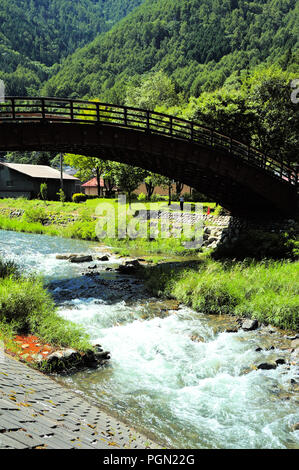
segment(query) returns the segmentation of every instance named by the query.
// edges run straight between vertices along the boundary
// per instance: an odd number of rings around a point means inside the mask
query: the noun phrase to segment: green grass
[[[200,312],[212,314],[233,314],[238,316],[254,318],[262,322],[286,329],[299,330],[299,262],[293,262],[265,260],[261,262],[247,260],[238,263],[214,261],[210,259],[204,259],[191,269],[172,268],[167,265],[156,266],[148,270],[147,277],[147,285],[154,294],[172,297]]]
[[[72,347],[79,350],[85,350],[91,347],[88,335],[84,332],[83,328],[79,327],[73,323],[62,318],[58,314],[54,302],[46,289],[44,288],[42,280],[36,277],[25,277],[21,275],[15,265],[9,262],[0,261],[0,338],[5,342],[11,342],[14,335],[19,333],[28,334],[34,334],[44,341],[60,347]]]
[[[186,255],[193,252],[185,249],[182,243],[184,239],[173,238],[167,239],[160,236],[156,239],[150,241],[150,232],[146,238],[130,239],[128,237],[120,239],[116,236],[114,237],[109,236],[99,239],[96,234],[96,222],[107,214],[103,211],[104,205],[108,203],[112,209],[110,214],[108,214],[109,220],[113,219],[115,214],[115,232],[117,236],[118,225],[118,200],[110,199],[91,199],[79,204],[54,202],[30,201],[23,198],[17,199],[4,199],[0,201],[0,208],[21,209],[25,211],[24,215],[20,218],[10,218],[6,215],[0,215],[0,229],[37,234],[41,234],[101,242],[114,248],[122,254],[127,255],[134,253],[153,255],[169,254],[176,255]],[[126,206],[127,213],[126,222],[132,221],[134,213],[138,210],[151,208],[155,210],[161,209],[168,210],[167,204],[163,202],[152,203],[146,202],[144,203],[134,202],[130,208],[128,203]],[[65,226],[54,223],[50,225],[43,225],[42,221],[46,218],[47,214],[56,214],[62,216],[67,216],[75,215],[78,220],[66,224]],[[98,215],[97,221],[93,218]]]

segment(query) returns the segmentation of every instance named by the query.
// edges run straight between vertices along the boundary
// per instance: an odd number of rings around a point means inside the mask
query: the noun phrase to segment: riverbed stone
[[[78,263],[91,262],[93,259],[91,255],[77,255],[75,256],[70,258],[70,262],[73,263]]]
[[[91,368],[96,368],[107,363],[110,358],[110,351],[103,351],[101,347],[98,345],[91,350],[87,350],[85,353],[81,353],[73,349],[69,348],[64,349],[56,351],[51,354],[41,362],[38,364],[52,373],[73,373],[81,369],[86,367]]]
[[[102,256],[98,256],[97,259],[98,260],[103,262],[108,261],[109,261],[109,257],[108,255],[104,255]]]
[[[276,369],[277,365],[278,364],[274,363],[264,362],[266,363],[261,363],[256,367],[259,369],[263,370],[267,370]]]
[[[57,260],[67,260],[69,259],[71,255],[67,254],[57,254],[56,257]]]
[[[279,358],[275,360],[276,364],[278,365],[282,365],[286,363],[285,359],[281,358]]]
[[[134,260],[133,262],[129,261],[128,261],[123,264],[118,266],[117,271],[123,274],[134,274],[140,267],[141,266],[138,260]]]
[[[242,329],[246,331],[250,331],[254,330],[258,328],[258,321],[256,320],[246,319],[246,320],[242,322]]]

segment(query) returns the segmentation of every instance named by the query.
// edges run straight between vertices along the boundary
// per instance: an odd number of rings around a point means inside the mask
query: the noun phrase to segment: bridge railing
[[[31,121],[77,123],[111,125],[125,127],[153,134],[160,134],[197,143],[209,147],[226,151],[250,164],[271,172],[273,176],[287,183],[294,185],[298,185],[298,175],[296,171],[284,163],[276,160],[249,146],[230,137],[224,135],[214,130],[196,123],[172,116],[137,108],[107,104],[94,101],[90,101],[55,98],[7,97],[4,102],[0,104],[0,122],[14,121],[18,122]]]

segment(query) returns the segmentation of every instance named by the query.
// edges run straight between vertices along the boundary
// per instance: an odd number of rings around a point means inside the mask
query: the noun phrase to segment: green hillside
[[[283,62],[283,67],[292,68],[295,53],[298,49],[299,4],[294,0],[263,0],[259,1],[231,0],[146,0],[143,4],[115,26],[107,33],[99,35],[93,42],[78,50],[65,61],[59,73],[51,78],[43,89],[44,94],[49,95],[83,97],[98,97],[112,101],[122,101],[124,97],[124,90],[131,78],[152,71],[162,70],[175,81],[177,90],[183,90],[187,96],[199,96],[201,92],[215,89],[221,86],[232,73],[250,69],[261,63]]]
[[[107,30],[135,7],[143,1],[141,0],[23,0],[0,0],[0,78],[4,79],[7,84],[7,92],[15,94],[28,94],[33,93],[40,88],[42,82],[58,70],[58,63],[78,48],[90,42],[100,33]]]

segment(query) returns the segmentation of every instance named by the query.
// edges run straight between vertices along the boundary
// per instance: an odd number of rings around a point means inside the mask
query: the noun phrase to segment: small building
[[[105,180],[102,178],[100,178],[100,188],[98,191],[98,185],[97,178],[95,177],[83,184],[82,185],[82,189],[86,195],[91,196],[107,197],[107,190],[105,186]],[[115,194],[118,190],[116,187],[113,187],[110,192],[110,196],[114,196]]]
[[[100,190],[98,193],[98,186],[97,179],[96,177],[82,185],[82,190],[88,195],[94,196],[99,195],[99,197],[105,197],[106,193],[105,185],[104,183],[104,179],[100,177]],[[155,187],[154,194],[165,196],[168,196],[168,188],[160,186],[159,187]],[[147,193],[145,183],[142,183],[134,192],[134,194],[138,195],[142,193],[146,195]],[[184,185],[181,193],[182,195],[187,193],[191,195],[192,193],[192,189],[190,186]],[[175,182],[172,186],[172,194],[176,194],[176,187]],[[113,189],[113,193],[118,192],[118,190],[115,186]]]
[[[168,188],[163,186],[156,186],[154,190],[154,194],[162,196],[168,196],[169,192]],[[142,193],[146,195],[147,193],[146,187],[145,183],[141,183],[134,193],[138,195]],[[190,186],[184,185],[183,186],[181,193],[182,195],[187,194],[192,194],[192,189]],[[177,184],[173,183],[171,188],[172,194],[176,194],[176,185]]]
[[[104,195],[105,190],[104,179],[100,177],[100,190],[98,190],[98,185],[97,178],[95,177],[83,184],[82,185],[82,189],[86,195],[103,197]]]
[[[56,200],[60,197],[56,194],[59,192],[61,185],[61,178],[60,171],[57,170],[48,166],[40,165],[5,163],[0,163],[0,198],[13,198],[24,197],[30,199],[37,198],[40,192],[40,186],[43,182],[47,184],[47,199],[52,200]],[[73,194],[81,191],[81,183],[79,179],[69,174],[63,173],[63,188],[67,200],[71,199]]]

